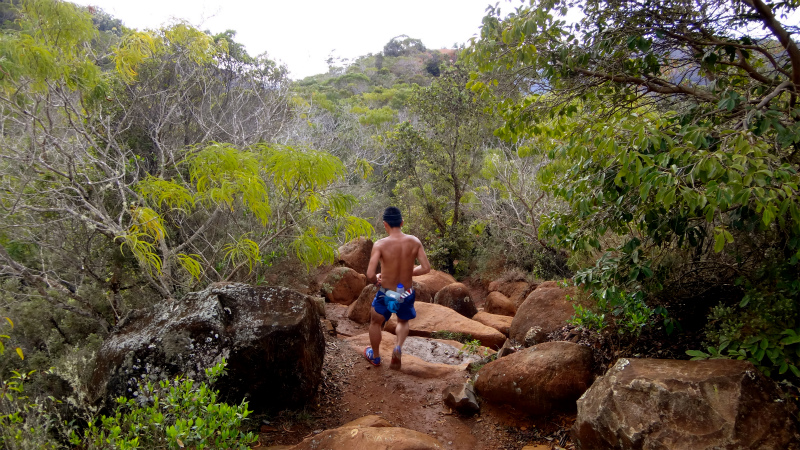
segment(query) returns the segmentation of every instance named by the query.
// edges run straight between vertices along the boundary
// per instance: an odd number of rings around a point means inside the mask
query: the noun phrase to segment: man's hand
[[[376,275],[376,280],[377,280],[375,284],[379,287],[381,286],[381,274],[379,273],[377,274]]]

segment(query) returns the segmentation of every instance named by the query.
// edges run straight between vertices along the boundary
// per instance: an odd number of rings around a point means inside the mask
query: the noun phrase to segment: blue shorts
[[[406,297],[403,303],[399,304],[399,308],[396,314],[398,319],[407,321],[416,318],[416,311],[414,307],[415,299],[415,291],[412,290],[411,294]],[[388,309],[386,305],[384,292],[380,290],[376,293],[372,306],[376,312],[382,315],[385,319],[384,323],[390,319],[392,314]]]

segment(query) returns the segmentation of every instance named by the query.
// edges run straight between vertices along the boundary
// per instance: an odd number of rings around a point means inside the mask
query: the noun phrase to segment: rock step
[[[480,359],[476,356],[458,355],[460,349],[439,341],[428,339],[410,337],[406,339],[403,349],[402,364],[400,372],[420,378],[441,378],[456,372],[465,371],[468,363]],[[395,335],[383,331],[380,352],[382,360],[381,366],[375,369],[388,370],[392,352],[395,344]],[[363,355],[364,349],[370,345],[369,335],[367,333],[344,339],[359,355]],[[365,359],[364,364],[368,366],[369,364]]]
[[[409,429],[393,426],[387,421],[379,416],[369,415],[348,423],[338,428],[324,431],[316,435],[308,437],[298,444],[293,446],[256,447],[255,450],[309,450],[316,449],[339,450],[440,450],[444,448],[435,438],[426,434]]]
[[[480,341],[483,346],[498,350],[505,343],[506,336],[498,330],[471,319],[465,317],[449,308],[440,305],[415,302],[417,317],[409,322],[410,330],[410,336],[430,337],[433,332],[440,331],[447,331],[455,333],[465,333]],[[393,316],[386,324],[384,330],[394,333],[398,320]]]

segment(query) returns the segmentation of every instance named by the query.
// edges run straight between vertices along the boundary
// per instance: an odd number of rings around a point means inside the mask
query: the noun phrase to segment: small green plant
[[[487,357],[489,352],[486,348],[482,346],[480,341],[476,339],[472,339],[464,343],[462,347],[459,351],[459,357],[463,354],[472,355],[478,355],[482,357]]]
[[[707,346],[707,353],[699,350],[688,350],[685,354],[692,356],[691,360],[716,359],[727,359],[748,360],[761,370],[766,376],[783,375],[788,371],[796,377],[800,378],[800,328],[796,329],[786,329],[776,336],[769,336],[761,335],[748,337],[741,341],[723,341],[719,347]]]
[[[250,412],[245,401],[236,406],[217,402],[218,392],[204,383],[196,384],[193,380],[165,380],[157,384],[149,383],[139,386],[136,398],[117,398],[117,408],[113,416],[103,416],[89,424],[81,436],[73,430],[68,438],[72,445],[88,450],[113,449],[188,448],[199,449],[247,449],[257,438],[252,432],[244,433],[238,429]],[[225,359],[221,363],[205,370],[210,384],[224,374]]]
[[[573,306],[575,313],[573,317],[567,322],[578,327],[597,331],[602,330],[605,326],[605,314],[598,314],[581,305],[575,304]]]
[[[475,339],[471,335],[467,333],[447,331],[448,330],[439,330],[431,333],[431,338],[435,339],[448,340],[452,340],[457,341],[463,344]]]

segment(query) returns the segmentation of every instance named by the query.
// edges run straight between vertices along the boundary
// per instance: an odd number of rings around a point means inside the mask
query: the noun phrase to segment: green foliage
[[[233,242],[225,243],[221,249],[225,259],[235,268],[246,263],[251,273],[261,261],[262,248],[275,237],[291,229],[297,233],[291,246],[300,260],[308,267],[332,261],[337,244],[334,239],[306,221],[298,223],[298,219],[310,218],[323,213],[332,226],[331,230],[335,235],[342,234],[348,240],[360,236],[371,236],[372,226],[365,220],[352,216],[350,212],[357,202],[354,196],[338,192],[333,186],[345,176],[345,167],[339,159],[326,152],[282,146],[259,144],[243,151],[229,144],[213,143],[188,156],[184,164],[188,167],[191,184],[151,176],[138,183],[137,189],[166,214],[181,216],[189,214],[201,204],[210,209],[224,207],[232,211],[240,208],[256,217],[263,227],[272,233],[259,242],[243,235]],[[176,256],[179,262],[194,278],[199,280],[201,259]],[[160,216],[151,217],[151,208],[139,208],[147,213],[150,234],[156,242],[164,232],[155,225],[162,223]],[[155,263],[161,261],[154,246],[150,246],[145,256]],[[280,212],[274,213],[270,198],[282,205]],[[295,219],[287,217],[289,212]]]
[[[0,447],[10,450],[23,449],[54,449],[59,447],[48,436],[49,429],[52,425],[47,414],[46,403],[51,404],[56,401],[51,397],[43,401],[30,399],[25,392],[25,384],[36,371],[20,372],[12,370],[9,375],[0,378]],[[4,358],[5,350],[4,340],[9,340],[10,335],[0,335],[0,359]],[[16,354],[20,359],[24,359],[24,355],[20,347],[16,347]],[[14,323],[9,317],[4,317],[13,329]]]
[[[482,357],[488,357],[489,353],[488,349],[482,346],[480,341],[476,339],[467,340],[459,351],[459,355],[463,354],[472,355],[478,355]]]
[[[573,306],[575,313],[573,317],[567,321],[568,323],[585,329],[601,331],[606,326],[604,313],[599,314],[592,311],[592,310],[581,305],[575,304]]]
[[[797,327],[797,308],[772,308],[765,305],[796,304],[800,298],[796,289],[775,287],[797,285],[800,271],[800,203],[797,147],[800,134],[795,94],[800,55],[796,42],[781,35],[787,27],[776,18],[780,11],[795,11],[798,6],[774,3],[759,10],[752,5],[705,2],[690,6],[680,2],[609,4],[594,0],[578,2],[585,16],[572,26],[562,19],[571,3],[558,1],[535,1],[502,18],[496,8],[490,8],[478,40],[467,50],[466,59],[478,65],[482,73],[474,76],[470,86],[481,95],[503,95],[499,108],[506,122],[497,135],[519,142],[531,139],[543,144],[550,161],[538,174],[545,189],[568,205],[568,210],[550,212],[542,222],[539,235],[597,264],[578,272],[574,282],[585,287],[606,321],[613,316],[618,329],[635,334],[646,324],[692,298],[691,285],[731,286],[739,278],[742,290],[724,301],[726,305],[739,304],[739,314],[763,319],[764,326],[743,327],[734,350],[771,367],[771,374],[785,373],[783,350],[753,354],[755,342],[777,343],[776,334]],[[774,299],[767,302],[746,302],[756,293]],[[675,327],[675,318],[664,319],[666,328]]]
[[[235,407],[217,401],[218,393],[204,383],[197,384],[191,380],[177,379],[171,382],[166,380],[156,385],[150,382],[139,386],[135,398],[118,398],[115,415],[101,417],[92,423],[80,434],[73,430],[69,439],[71,444],[85,449],[147,449],[164,448],[177,449],[181,448],[212,449],[248,449],[250,444],[256,441],[257,435],[240,431],[243,422],[250,413],[245,402]],[[223,375],[225,360],[205,372],[211,383]]]
[[[395,57],[412,53],[426,51],[425,47],[420,40],[411,38],[405,35],[401,35],[393,38],[384,46],[383,53],[386,56]]]
[[[396,195],[400,207],[407,211],[415,205],[420,205],[424,211],[421,216],[438,241],[438,251],[432,251],[433,261],[451,273],[455,272],[456,261],[467,260],[471,255],[470,235],[464,231],[469,221],[464,217],[469,209],[473,183],[482,163],[484,145],[493,139],[491,132],[492,117],[485,110],[486,104],[465,86],[468,74],[465,67],[454,66],[443,73],[430,87],[417,89],[412,97],[413,110],[420,119],[416,125],[406,122],[399,125],[388,136],[389,148],[395,152],[395,158],[390,168],[392,178],[398,181],[395,191],[403,191],[403,195]],[[434,236],[423,236],[426,240]]]

